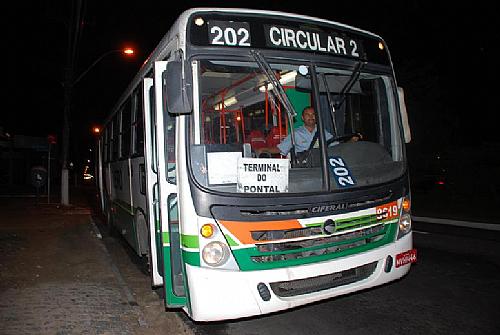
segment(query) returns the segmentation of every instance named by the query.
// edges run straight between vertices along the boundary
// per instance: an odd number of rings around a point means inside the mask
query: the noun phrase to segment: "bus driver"
[[[316,119],[314,107],[308,106],[304,108],[302,115],[303,124],[304,125],[294,130],[294,138],[297,153],[306,151],[310,149],[310,146],[315,136],[316,130]],[[268,153],[271,154],[279,154],[286,156],[290,151],[292,147],[291,134],[289,134],[275,147],[267,147],[256,149],[257,158],[262,154]],[[361,139],[361,135],[356,133],[350,140],[351,142],[355,142]],[[327,130],[325,134],[327,141],[334,137]],[[317,140],[313,147],[318,146]],[[339,144],[335,142],[331,144]]]

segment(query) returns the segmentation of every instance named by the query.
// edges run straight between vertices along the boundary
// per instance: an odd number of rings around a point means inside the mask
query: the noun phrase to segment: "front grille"
[[[388,225],[379,224],[367,228],[338,235],[334,235],[325,237],[294,241],[290,241],[278,243],[269,243],[256,245],[257,249],[261,255],[255,255],[251,257],[252,261],[257,263],[261,263],[290,260],[335,253],[362,246],[379,241],[384,238]]]
[[[289,297],[306,294],[349,284],[368,278],[375,270],[378,262],[373,262],[358,267],[330,274],[296,280],[270,283],[271,288],[274,293],[275,294],[280,297]]]
[[[321,224],[316,224],[309,227],[292,229],[278,230],[251,231],[252,237],[255,241],[272,241],[284,239],[307,237],[324,235],[324,231]],[[359,228],[372,225],[378,222],[376,215],[367,215],[360,217],[336,220],[335,222],[336,232],[340,232]]]

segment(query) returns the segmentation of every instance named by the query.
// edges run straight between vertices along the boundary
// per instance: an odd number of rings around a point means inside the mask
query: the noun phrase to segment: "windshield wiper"
[[[259,67],[266,76],[269,82],[274,88],[274,93],[280,102],[285,108],[290,126],[289,128],[290,130],[291,141],[292,147],[290,151],[294,162],[295,150],[295,139],[293,125],[293,118],[297,115],[291,103],[286,94],[282,85],[274,72],[267,61],[261,53],[255,50],[251,50],[250,53],[253,57],[257,63]]]
[[[326,77],[324,73],[321,73],[320,75],[324,83],[327,94],[327,99],[329,104],[331,117],[332,117],[332,121],[335,135],[337,136],[338,132],[337,133],[337,128],[335,114],[336,110],[330,90],[327,81]]]
[[[349,79],[342,89],[340,93],[339,92],[340,97],[340,101],[337,102],[335,106],[336,109],[339,109],[345,101],[346,97],[346,94],[350,92],[355,83],[358,79],[363,68],[367,63],[368,62],[359,61],[353,71]]]
[[[360,61],[356,65],[349,79],[343,87],[339,94],[341,98],[337,103],[334,103],[325,74],[323,73],[320,75],[324,83],[327,94],[327,98],[330,108],[330,112],[332,119],[334,131],[335,136],[327,141],[327,145],[336,142],[345,140],[351,138],[355,133],[352,134],[339,136],[338,134],[335,115],[336,111],[340,108],[345,101],[347,93],[349,93],[352,88],[358,79],[363,68],[367,63]]]

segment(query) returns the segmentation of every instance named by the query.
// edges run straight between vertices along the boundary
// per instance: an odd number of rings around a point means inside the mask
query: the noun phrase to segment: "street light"
[[[77,41],[72,38],[73,34],[68,34],[69,38],[68,58],[65,70],[64,89],[64,109],[63,132],[63,136],[62,140],[63,144],[62,153],[61,189],[61,204],[65,205],[69,205],[69,184],[68,186],[69,173],[67,164],[69,149],[69,136],[70,130],[69,124],[71,105],[73,87],[98,63],[107,56],[114,53],[122,53],[129,57],[134,55],[134,50],[129,47],[122,49],[116,49],[108,51],[99,56],[93,63],[74,80],[73,79]],[[76,22],[80,22],[78,18],[80,14],[78,13]]]
[[[122,53],[127,56],[129,57],[133,56],[135,52],[133,48],[127,47],[123,49],[117,49],[108,51],[104,53],[100,56],[83,72],[78,76],[76,80],[74,80],[72,84],[73,86],[77,84],[93,67],[105,57],[113,53]]]

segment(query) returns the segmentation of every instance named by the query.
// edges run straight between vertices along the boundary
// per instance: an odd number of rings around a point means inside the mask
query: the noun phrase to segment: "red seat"
[[[277,127],[273,127],[267,136],[266,141],[268,147],[276,147],[286,136],[285,131],[286,130],[282,128],[282,132],[281,137],[280,139],[279,128]]]
[[[252,149],[258,149],[266,147],[266,140],[264,135],[262,131],[258,130],[252,130],[249,135],[247,139],[247,140],[251,145]]]

